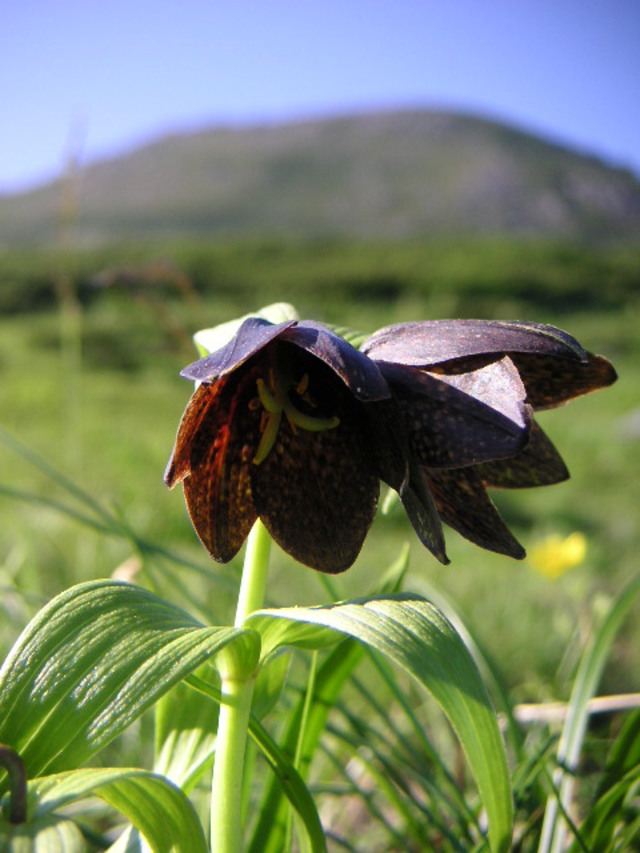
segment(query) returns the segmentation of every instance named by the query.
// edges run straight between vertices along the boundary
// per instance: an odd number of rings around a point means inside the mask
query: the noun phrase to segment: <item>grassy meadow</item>
[[[585,562],[555,580],[541,575],[528,559],[521,563],[480,550],[447,530],[450,566],[442,567],[419,544],[401,512],[378,518],[354,568],[334,581],[340,598],[366,594],[408,541],[411,563],[404,587],[425,595],[445,595],[495,664],[515,702],[566,700],[576,659],[603,604],[638,572],[640,547],[640,249],[601,248],[546,242],[285,243],[257,242],[124,245],[74,251],[5,251],[0,257],[0,585],[3,593],[0,638],[4,654],[35,610],[59,591],[78,581],[113,575],[133,579],[213,623],[231,624],[240,563],[219,567],[201,550],[190,525],[179,490],[169,493],[161,480],[179,419],[192,389],[178,371],[196,356],[191,340],[192,333],[275,301],[291,301],[302,316],[367,331],[398,321],[452,317],[535,320],[565,327],[588,349],[610,357],[620,374],[616,386],[539,417],[573,473],[570,482],[536,491],[493,495],[508,522],[527,550],[555,534],[583,533],[588,544]],[[328,600],[321,577],[275,550],[268,596],[271,604],[313,604]],[[640,620],[631,618],[618,639],[601,685],[602,694],[640,690]]]
[[[639,427],[640,347],[640,252],[622,249],[592,250],[566,245],[487,242],[462,244],[284,244],[255,242],[226,245],[187,244],[122,247],[74,253],[6,254],[0,258],[0,369],[2,373],[2,427],[11,439],[2,445],[2,524],[0,543],[5,587],[24,597],[13,625],[11,607],[3,634],[5,644],[22,623],[22,610],[78,580],[109,575],[132,556],[131,540],[100,534],[50,505],[71,500],[52,476],[11,447],[13,439],[80,487],[144,539],[187,555],[200,567],[185,584],[204,605],[218,578],[234,578],[234,568],[213,565],[196,543],[179,493],[168,493],[161,478],[181,413],[191,389],[177,372],[194,357],[191,333],[274,301],[291,301],[303,316],[368,331],[390,323],[419,318],[464,317],[532,320],[557,324],[574,334],[587,348],[607,355],[617,367],[620,381],[612,388],[540,417],[573,473],[570,482],[537,491],[493,495],[527,549],[549,534],[582,531],[589,541],[585,564],[555,582],[544,578],[524,564],[480,551],[449,530],[447,539],[452,565],[444,569],[419,547],[402,515],[379,518],[354,569],[340,579],[345,594],[357,594],[382,572],[405,541],[411,542],[410,588],[432,584],[451,596],[469,624],[496,655],[510,683],[517,683],[524,699],[549,689],[581,617],[586,618],[595,597],[612,593],[637,570],[640,535]],[[313,571],[289,567],[287,557],[277,554],[272,596],[279,603],[313,602],[322,592]],[[640,634],[620,654],[607,676],[609,689],[621,689],[640,667]],[[17,493],[32,493],[39,501],[21,500]]]

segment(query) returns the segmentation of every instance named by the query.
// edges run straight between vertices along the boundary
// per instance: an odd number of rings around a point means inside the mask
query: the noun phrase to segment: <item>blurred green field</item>
[[[195,564],[177,579],[151,558],[136,579],[214,621],[228,623],[238,565],[219,566],[210,561],[196,542],[179,492],[169,493],[161,480],[179,418],[192,389],[177,373],[194,355],[191,333],[276,301],[292,301],[302,316],[368,331],[393,322],[444,317],[525,319],[556,324],[573,333],[586,348],[607,355],[621,376],[616,386],[540,418],[573,472],[570,482],[534,492],[496,495],[496,501],[526,548],[550,534],[582,531],[589,541],[586,562],[554,582],[539,575],[529,565],[480,551],[449,530],[447,540],[452,566],[442,567],[418,544],[402,514],[378,518],[355,567],[337,581],[344,596],[363,594],[408,540],[411,544],[411,567],[406,587],[427,594],[430,584],[446,594],[494,658],[516,700],[529,701],[561,696],[578,647],[576,634],[588,632],[592,610],[638,571],[640,547],[640,249],[596,248],[547,242],[365,243],[282,243],[258,241],[226,244],[186,243],[122,246],[71,252],[4,252],[0,257],[0,424],[5,432],[0,447],[0,574],[4,619],[0,639],[5,650],[37,606],[75,581],[110,575],[137,553],[132,540],[103,534],[46,503],[59,501],[82,511],[56,479],[17,450],[14,439],[83,489],[143,539],[184,555]],[[274,604],[317,603],[327,598],[318,576],[276,551],[269,597]],[[631,620],[604,679],[603,691],[640,690],[640,620]]]

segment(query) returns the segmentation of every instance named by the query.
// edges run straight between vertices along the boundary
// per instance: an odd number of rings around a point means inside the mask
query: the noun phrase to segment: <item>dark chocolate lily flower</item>
[[[326,572],[342,572],[354,562],[376,512],[380,482],[365,405],[391,397],[387,383],[374,363],[330,330],[316,323],[291,321],[274,325],[260,318],[247,319],[227,345],[182,370],[183,376],[200,382],[185,411],[164,479],[170,487],[183,481],[186,503],[196,531],[213,558],[225,563],[238,552],[258,516],[280,547],[303,563]]]
[[[182,481],[189,514],[200,538],[214,559],[225,563],[237,553],[258,517],[283,549],[303,563],[325,572],[342,572],[354,562],[376,512],[381,479],[397,491],[419,539],[443,562],[447,562],[441,519],[479,545],[520,558],[524,553],[496,512],[485,486],[531,486],[555,482],[568,476],[560,456],[533,419],[533,409],[551,406],[614,381],[615,373],[606,360],[585,352],[569,335],[545,325],[462,321],[405,324],[376,332],[359,351],[329,329],[317,323],[292,320],[276,324],[255,317],[245,321],[229,343],[182,371],[182,375],[200,383],[185,411],[164,479],[170,487]]]
[[[465,320],[404,323],[379,330],[364,343],[361,350],[376,362],[393,391],[409,434],[409,441],[441,519],[477,545],[521,559],[525,552],[506,526],[486,492],[486,487],[518,488],[552,484],[568,478],[567,468],[555,447],[532,417],[532,411],[558,406],[577,396],[611,384],[617,376],[610,362],[583,349],[573,337],[555,327],[532,323]],[[453,433],[437,428],[443,408],[430,390],[444,384],[485,404],[489,419],[472,437],[457,428]],[[493,432],[503,418],[524,429],[526,435],[519,448],[511,451],[503,429],[502,440]],[[425,415],[430,395],[432,400],[431,424]],[[458,446],[463,441],[466,451]]]

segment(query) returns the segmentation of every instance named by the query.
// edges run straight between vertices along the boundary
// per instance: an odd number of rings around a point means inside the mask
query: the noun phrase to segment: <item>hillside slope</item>
[[[584,239],[640,237],[640,181],[630,172],[495,121],[459,114],[425,110],[373,114],[236,129],[214,129],[168,136],[122,156],[86,167],[72,185],[56,182],[21,195],[0,197],[0,244],[54,241],[59,229],[61,213],[73,195],[75,237],[82,242],[175,236],[251,236],[394,238],[436,235],[510,234]]]

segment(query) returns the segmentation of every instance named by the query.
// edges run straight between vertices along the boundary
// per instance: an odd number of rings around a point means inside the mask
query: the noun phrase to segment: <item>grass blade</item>
[[[625,588],[610,609],[582,658],[578,667],[557,754],[558,768],[553,775],[553,783],[558,792],[558,798],[552,794],[547,802],[538,853],[559,853],[564,847],[566,825],[560,817],[560,811],[568,812],[574,789],[574,772],[577,766],[589,717],[588,701],[595,693],[614,640],[640,591],[640,576]]]

